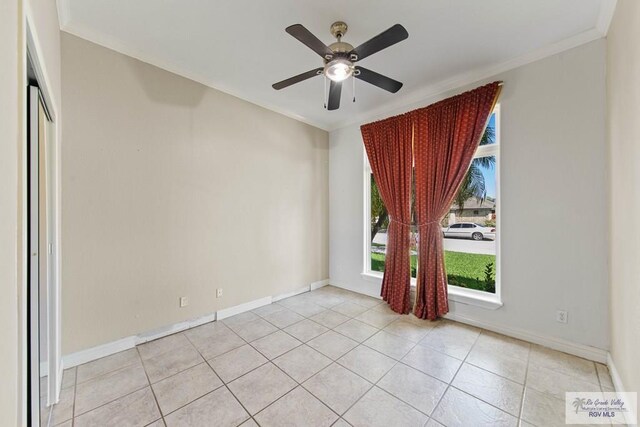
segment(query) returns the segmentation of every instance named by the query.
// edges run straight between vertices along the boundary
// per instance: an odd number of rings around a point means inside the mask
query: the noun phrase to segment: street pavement
[[[449,251],[469,253],[495,255],[496,253],[496,242],[491,240],[475,241],[470,239],[452,238],[444,238],[444,249]],[[387,241],[387,234],[385,233],[379,232],[375,237],[373,241],[375,243],[386,245]]]

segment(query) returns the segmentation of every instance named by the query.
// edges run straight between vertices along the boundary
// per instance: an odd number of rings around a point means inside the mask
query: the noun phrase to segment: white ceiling
[[[61,25],[63,30],[268,108],[328,130],[376,118],[443,90],[455,87],[601,37],[605,34],[616,0],[327,0],[323,1],[301,0],[58,0]],[[405,86],[395,95],[360,81],[356,81],[357,103],[351,103],[351,83],[344,85],[340,110],[332,111],[323,110],[323,78],[317,77],[279,91],[273,90],[270,84],[322,65],[322,59],[283,30],[291,24],[301,23],[328,45],[334,41],[328,27],[336,20],[345,20],[350,28],[343,40],[356,46],[396,23],[402,24],[410,34],[408,39],[363,60],[361,65],[403,82]]]

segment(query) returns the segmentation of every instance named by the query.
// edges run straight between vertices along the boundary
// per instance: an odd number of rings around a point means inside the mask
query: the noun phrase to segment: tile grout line
[[[430,350],[435,351],[439,353],[449,357],[454,357],[431,348],[427,346],[420,345],[420,342],[426,338],[438,326],[436,325],[428,330],[426,334],[418,341],[414,342],[404,337],[388,332],[387,333],[403,339],[413,344],[410,350],[400,359],[396,359],[385,354],[374,348],[367,346],[364,341],[360,344],[367,348],[392,359],[395,361],[394,365],[386,372],[352,405],[345,412],[345,414],[354,406],[370,391],[375,387],[379,388],[379,389],[395,399],[397,399],[403,403],[414,409],[420,413],[428,417],[425,426],[431,418],[431,414],[426,414],[422,411],[411,404],[393,395],[383,388],[378,386],[378,383],[394,368],[399,364],[401,364],[417,371],[427,376],[443,383],[445,382],[429,374],[406,364],[402,360],[408,354],[419,345],[422,347],[426,347]],[[396,322],[403,321],[402,317],[401,317],[394,320],[378,330],[375,335],[379,332],[384,330],[391,324]],[[440,398],[440,400],[434,406],[432,413],[437,407],[449,387],[449,383],[445,383],[447,387]],[[360,376],[358,373],[351,371],[348,367],[343,367],[356,375]],[[479,338],[480,334],[477,335],[476,340]],[[460,365],[461,368],[464,361],[464,359]],[[451,380],[451,382],[457,373],[457,370],[456,373]],[[475,340],[474,343],[475,346]]]
[[[434,377],[408,365],[402,362],[402,359],[417,347],[437,326],[429,329],[425,335],[418,341],[414,345],[401,359],[397,359],[395,364],[383,375],[380,378],[374,385],[374,387],[377,387],[394,398],[406,404],[421,413],[427,415],[427,420],[424,425],[431,419],[431,415],[437,406],[436,404],[430,414],[426,414],[421,410],[417,408],[410,403],[403,400],[396,396],[395,396],[385,389],[378,386],[378,383],[394,368],[399,364],[401,364],[422,373],[427,376],[436,380],[444,383],[442,380]],[[384,328],[397,321],[403,321],[399,319],[392,322]],[[408,341],[412,342],[404,337],[400,337]],[[393,335],[398,336],[389,332],[388,333]],[[377,351],[375,348],[371,350]]]
[[[279,397],[275,400],[259,411],[255,414],[257,415],[261,413],[289,394],[295,390],[300,387],[301,388],[312,396],[328,409],[340,418],[340,415],[336,412],[323,401],[316,396],[308,390],[300,383],[299,383],[294,379],[290,377],[294,381],[295,381],[297,385],[283,395]],[[285,374],[286,376],[286,372],[282,372]],[[277,365],[273,364],[278,368]]]
[[[141,363],[144,372],[146,377],[147,377],[148,385],[151,389],[161,414],[162,415],[162,411],[161,410],[158,403],[149,377],[144,365],[144,361],[140,354],[138,346],[135,347],[138,359]],[[189,338],[183,332],[185,331],[180,331],[168,336],[182,334],[196,351],[197,351],[204,361],[214,372],[219,379],[219,377],[215,371],[204,357]],[[115,401],[119,399],[127,396],[143,389],[145,387],[138,389],[126,394],[122,395],[115,399],[105,403],[84,413],[78,415],[80,416],[93,411]],[[132,364],[121,367],[97,376],[88,380],[83,382],[84,383],[107,375],[121,370],[130,367],[136,363],[132,363]],[[255,347],[251,346],[251,343],[247,341],[236,333],[229,325],[223,323],[227,329],[228,329],[246,343],[246,345],[249,345],[261,354]],[[175,350],[175,348],[170,349],[163,352],[153,356],[152,358],[158,357],[164,355],[169,352]],[[75,395],[76,391],[74,388],[74,412],[72,415],[72,423],[75,424]],[[177,373],[170,375],[168,378],[172,377],[189,369],[194,366],[183,370]],[[197,400],[218,389],[219,387],[208,393],[204,395],[199,397],[198,399],[194,399],[191,403]],[[273,364],[269,358],[265,355],[262,355],[269,361],[266,363],[270,362],[279,369],[281,370],[277,365]],[[75,380],[77,385],[78,378],[77,373],[77,367],[75,367],[76,371],[76,375]],[[255,368],[250,371],[242,375],[243,376],[258,368]],[[226,384],[220,377],[220,379],[226,387],[227,382]],[[288,351],[294,350],[300,346],[297,346],[292,349]],[[243,407],[247,413],[249,413],[244,406],[240,403]],[[232,395],[233,394],[230,389],[227,388]],[[283,330],[276,326],[274,325],[279,330]],[[260,338],[253,340],[256,341],[260,339]],[[282,372],[287,376],[286,372]],[[291,379],[297,383],[292,377]],[[234,394],[234,398],[238,399]],[[164,417],[162,416],[162,418],[164,423]],[[263,364],[259,366],[265,366]],[[161,381],[167,378],[163,378]],[[228,352],[235,350],[233,349]],[[212,321],[208,323],[213,323]],[[185,406],[184,404],[181,408]],[[290,311],[294,311],[292,310],[289,309]],[[227,352],[222,354],[229,353]],[[284,309],[288,309],[287,307]],[[272,332],[274,333],[278,331]],[[238,348],[240,347],[236,347],[236,349]],[[237,379],[241,377],[235,378]],[[176,411],[172,411],[172,413],[174,412]],[[252,418],[251,414],[249,414]],[[250,322],[244,322],[249,323]]]
[[[332,425],[341,420],[345,421],[342,416],[330,407],[321,399],[303,385],[303,383],[327,369],[333,364],[337,364],[347,370],[362,378],[370,384],[371,382],[345,367],[341,365],[336,361],[340,358],[334,360],[316,349],[308,345],[308,342],[331,331],[333,331],[347,338],[353,339],[337,332],[334,328],[356,318],[333,310],[329,307],[321,306],[326,309],[319,313],[316,313],[308,317],[302,315],[304,319],[287,326],[284,328],[278,328],[283,332],[291,336],[301,342],[302,344],[293,348],[269,361],[278,369],[294,381],[297,385],[282,396],[259,411],[258,414],[264,411],[281,399],[292,392],[299,387],[300,387],[320,402],[324,406],[338,417],[336,421]],[[281,357],[294,350],[302,346],[305,345],[311,349],[328,358],[332,362],[315,373],[310,377],[306,379],[301,383],[292,377],[275,363],[272,361]],[[299,340],[299,339],[286,331],[285,328],[287,328],[303,321],[304,320],[309,320],[328,329],[324,332],[306,341]],[[348,318],[350,320],[346,320],[333,328],[329,328],[310,318],[327,311],[331,311],[342,315]],[[363,343],[354,340],[353,341],[358,343],[355,347],[345,353],[345,355]],[[293,311],[289,307],[283,306],[286,309]],[[259,349],[255,349],[261,354],[262,354]],[[343,353],[340,357],[344,357]],[[320,306],[320,304],[315,304]],[[266,358],[267,356],[263,354]],[[340,303],[335,305],[342,304]]]
[[[200,356],[209,367],[220,380],[222,382],[222,386],[218,387],[191,401],[171,412],[170,414],[175,412],[197,401],[214,392],[224,386],[227,390],[249,416],[249,419],[241,421],[240,425],[251,419],[259,425],[252,415],[237,397],[231,390],[228,386],[226,382],[222,379],[211,365],[208,360],[204,357],[198,348],[192,342],[186,334],[185,336],[187,339],[193,346]],[[245,340],[241,337],[225,324],[228,329],[237,336],[244,341]],[[211,322],[208,323],[217,322],[215,321]],[[236,350],[233,349],[229,351]]]
[[[305,345],[313,350],[318,351],[307,345],[305,342],[298,340],[301,344],[277,356],[273,359],[269,359],[269,357],[261,352],[250,343],[247,344],[250,346],[269,361],[266,363],[270,363],[274,366],[293,381],[296,383],[296,386],[283,395],[279,397],[264,408],[261,409],[256,415],[263,411],[274,404],[278,401],[285,396],[290,393],[298,387],[301,387],[319,401],[330,410],[336,414],[340,419],[340,415],[338,414],[323,401],[316,396],[308,390],[299,382],[291,376],[276,364],[272,361],[283,356]],[[332,362],[324,368],[319,371],[315,374],[311,376],[313,376],[330,366],[334,363],[333,359],[329,358]],[[250,371],[244,374],[233,380],[233,381],[246,375],[251,372],[252,372],[259,368],[255,368]],[[281,331],[288,335],[287,332],[279,328],[279,331]],[[260,366],[264,366],[265,364]],[[326,355],[323,356],[327,357]]]
[[[144,389],[145,387],[149,387],[151,389],[154,396],[154,399],[161,415],[161,419],[162,419],[164,423],[164,416],[162,415],[162,411],[157,401],[157,399],[153,390],[152,384],[149,377],[145,367],[143,359],[140,354],[139,350],[139,346],[136,345],[134,348],[137,356],[139,360],[147,378],[148,384],[140,388],[125,394],[105,403],[100,405],[85,412],[81,414],[78,414],[78,417],[87,414],[105,406],[116,401],[117,400],[130,395],[134,393]],[[189,343],[198,353],[205,363],[214,371],[214,374],[219,377],[215,371],[193,343],[186,334],[183,333],[186,331],[178,331],[173,334],[167,335],[167,337],[175,335],[181,334],[186,338]],[[78,380],[78,367],[83,365],[80,365],[73,368],[76,370],[75,384],[74,387],[74,399],[72,416],[71,420],[73,425],[75,425],[75,419],[77,418],[75,412],[76,399]],[[95,377],[82,382],[81,385],[88,382],[114,373],[130,367],[136,364],[132,363],[125,366],[120,367],[116,369],[106,372]],[[231,327],[222,321],[220,322],[228,329],[242,340],[248,345],[249,345],[257,351],[259,352],[255,347],[251,346],[250,342],[247,341],[236,333]],[[175,350],[175,347],[170,349],[162,352],[153,356],[152,358],[158,357],[164,355],[169,352]],[[194,400],[183,406],[178,409],[188,405],[188,404],[200,399],[203,397],[220,388],[221,387],[217,387],[217,388]],[[184,369],[159,381],[165,380],[164,379],[172,377],[187,370],[192,368],[193,366]],[[236,398],[240,404],[250,416],[253,419],[251,415],[237,398],[231,391],[228,387],[226,387],[232,395]],[[268,361],[267,363],[272,361],[264,355],[263,355]],[[231,351],[236,350],[232,349],[222,354],[225,354]],[[272,325],[279,330],[283,330],[274,325]],[[226,386],[226,383],[220,378],[224,385]],[[272,363],[277,368],[281,370],[278,366]],[[213,323],[217,321],[208,322],[208,323]],[[288,307],[283,306],[286,310]],[[297,346],[293,349],[300,347],[301,346]],[[251,372],[258,368],[254,368]],[[242,375],[242,376],[246,375],[248,372]],[[237,349],[242,346],[240,346],[235,348]],[[256,315],[260,318],[262,316]],[[165,338],[167,338],[163,337],[158,340]],[[200,365],[199,363],[194,366]],[[253,341],[257,341],[259,338]],[[260,365],[264,367],[264,364]],[[90,363],[92,362],[87,362],[87,364]],[[292,310],[289,309],[290,311],[294,311]],[[289,376],[286,373],[284,374]],[[172,413],[176,411],[172,411]],[[294,381],[292,377],[293,382]],[[320,313],[315,313],[318,314]],[[249,322],[244,322],[247,323]],[[190,328],[193,329],[195,328]],[[155,341],[157,340],[152,340]],[[110,356],[105,356],[108,357]]]
[[[324,402],[308,390],[305,387],[276,364],[272,361],[287,354],[304,345],[306,345],[313,350],[317,351],[300,340],[297,340],[302,343],[296,346],[289,350],[271,359],[267,355],[263,353],[251,343],[259,340],[266,337],[274,334],[279,331],[281,331],[295,339],[298,339],[277,326],[273,325],[275,327],[279,329],[272,333],[264,336],[250,342],[243,339],[245,338],[239,337],[242,339],[253,349],[263,356],[267,361],[259,366],[250,370],[228,382],[230,383],[240,378],[245,376],[263,366],[269,363],[273,365],[277,369],[296,383],[296,386],[291,389],[281,396],[256,413],[256,415],[260,413],[290,393],[298,387],[301,387],[319,401],[330,410],[334,413],[340,418],[340,415],[338,414]],[[334,363],[333,359],[329,358],[332,362],[324,368],[317,372],[324,370]],[[247,411],[253,420],[257,424],[259,424],[252,414]],[[283,306],[285,310],[294,311],[287,307]],[[287,327],[291,326],[302,321],[301,320],[290,325],[286,326]],[[303,316],[303,320],[309,318]],[[239,399],[234,395],[235,399],[239,401]],[[229,388],[229,390],[233,395],[233,393]],[[270,323],[267,319],[263,319],[265,320]],[[227,385],[227,383],[224,384]]]
[[[276,364],[272,361],[274,360],[285,355],[286,354],[302,346],[302,345],[306,345],[313,350],[318,351],[312,347],[307,344],[307,343],[300,340],[301,344],[277,356],[273,359],[269,359],[269,357],[261,352],[260,353],[260,349],[255,348],[249,341],[248,344],[269,361],[267,362],[270,363],[276,367],[278,369],[284,374],[297,384],[297,385],[282,396],[281,396],[274,401],[272,402],[264,408],[261,409],[258,413],[262,412],[263,411],[274,404],[285,396],[292,392],[294,390],[298,387],[301,387],[307,392],[315,398],[322,404],[335,414],[338,416],[338,420],[342,418],[342,416],[336,412],[330,407],[321,399],[316,396],[301,383],[292,377],[286,372]],[[305,380],[305,382],[309,379],[323,371],[331,366],[332,364],[337,363],[337,360],[332,359],[332,358],[325,355],[321,352],[318,352],[332,361],[326,366]],[[278,330],[283,332],[288,335],[293,337],[294,339],[298,339],[297,338],[292,336],[292,335],[287,333],[283,328],[280,328],[275,325],[278,329]],[[334,330],[329,328],[328,330],[321,334],[307,341],[307,342],[312,340],[318,337],[319,336],[323,335],[332,330]],[[240,376],[239,378],[259,368],[254,368],[254,369]],[[285,309],[292,311],[294,311],[285,306],[282,306],[286,308]],[[302,316],[305,318],[302,320],[306,319],[312,320],[308,317]],[[314,316],[321,313],[317,313],[313,315],[311,316]],[[303,320],[298,321],[300,322],[295,322],[294,324],[301,322]],[[323,310],[323,312],[329,310],[331,309],[325,309],[327,310]],[[338,313],[347,317],[349,317],[341,313]],[[259,338],[251,342],[258,340],[262,338]],[[285,327],[285,328],[293,325],[293,324]],[[357,344],[355,348],[361,344]],[[365,379],[368,383],[370,383],[369,381]],[[272,333],[274,334],[278,331],[274,332]],[[355,374],[359,376],[358,374],[354,373]],[[337,331],[335,332],[339,334]],[[351,371],[349,370],[349,372],[353,372]],[[339,326],[338,324],[336,327]],[[264,366],[264,363],[263,365],[260,366]],[[268,336],[272,334],[267,335]],[[343,322],[344,323],[347,321]],[[320,325],[323,326],[325,325]],[[338,365],[341,366],[343,365]]]
[[[531,365],[531,353],[533,350],[533,345],[532,343],[528,359],[526,373],[525,382],[522,405],[522,413],[524,413],[524,400],[526,397],[526,392],[528,380],[528,375],[529,369]],[[540,394],[548,398],[559,401],[563,401],[564,400],[544,391],[539,390],[530,387],[530,390]],[[569,356],[588,361],[589,363],[593,364],[593,367],[596,371],[596,377],[597,377],[601,392],[602,392],[602,388],[600,385],[600,381],[597,370],[596,362],[573,355],[569,355]],[[572,374],[567,374],[563,372],[561,374],[565,376],[569,377],[573,379],[581,379],[577,376]],[[538,368],[548,371],[552,371],[552,369],[545,366],[538,366]],[[568,354],[554,349],[550,349],[550,350],[564,354]],[[592,383],[586,380],[581,380],[594,385],[596,383]],[[525,420],[521,418],[521,420],[532,424],[530,421]],[[547,347],[541,346],[541,347],[549,349]]]
[[[147,377],[148,385],[152,393],[157,408],[160,415],[160,419],[164,420],[164,414],[161,407],[160,406],[154,389],[153,389],[151,381],[145,367],[144,360],[143,360],[138,347],[137,345],[135,348],[139,358],[140,358],[145,375]]]
[[[525,370],[525,374],[523,387],[523,391],[521,397],[521,404],[518,418],[520,423],[523,421],[524,409],[524,402],[526,397],[527,383],[529,368],[531,356],[531,352],[532,350],[530,344],[529,347],[527,354],[527,360]]]
[[[519,415],[515,416],[503,409],[498,407],[492,403],[485,400],[455,386],[450,386],[456,389],[497,409],[502,412],[515,417],[520,421],[522,421],[521,416],[524,405],[524,393],[525,395],[527,377],[531,350],[531,344],[525,341],[528,344],[527,359],[525,366],[525,378],[524,383],[521,384],[516,381],[490,371],[466,361],[466,357],[462,364],[467,363],[472,366],[490,374],[500,377],[502,379],[516,384],[522,386],[523,390],[520,401],[520,405],[518,413]],[[493,332],[481,328],[481,332],[468,354],[470,354],[483,332]]]
[[[72,410],[72,427],[76,426],[75,425],[75,413],[76,399],[78,383],[78,366],[74,367],[75,371],[74,386],[74,392]],[[64,370],[63,372],[63,377],[64,375]]]
[[[293,381],[296,385],[291,389],[265,407],[259,410],[256,415],[262,412],[289,394],[299,386],[316,398],[331,411],[338,416],[337,422],[344,420],[343,416],[334,411],[324,402],[304,387],[303,383],[299,382],[288,374],[284,370],[274,363],[275,360],[305,345],[311,349],[325,355],[309,345],[308,342],[331,331],[356,342],[356,346],[335,359],[328,357],[331,362],[303,382],[307,381],[314,376],[327,369],[334,364],[343,368],[366,381],[371,385],[351,406],[344,411],[344,415],[354,406],[368,393],[375,387],[380,388],[378,384],[387,374],[399,364],[407,365],[401,360],[410,352],[418,346],[422,346],[441,354],[451,357],[446,353],[442,352],[427,345],[424,346],[419,343],[429,336],[437,327],[430,328],[428,332],[419,340],[415,342],[409,340],[403,336],[384,330],[393,323],[406,320],[402,317],[398,317],[380,328],[366,322],[362,322],[376,329],[376,332],[362,341],[356,340],[334,329],[352,320],[362,321],[356,317],[370,311],[374,311],[384,315],[386,313],[375,309],[381,306],[382,302],[370,307],[361,305],[347,297],[329,294],[338,298],[342,298],[343,302],[329,307],[310,301],[309,302],[323,308],[321,312],[313,314],[308,317],[299,313],[291,308],[275,302],[273,303],[279,305],[285,310],[292,311],[303,318],[281,328],[274,324],[259,314],[251,312],[256,315],[256,320],[261,319],[274,326],[276,330],[252,341],[248,341],[241,336],[233,329],[222,320],[220,321],[225,328],[241,339],[244,344],[213,357],[211,360],[226,354],[243,346],[247,345],[265,358],[266,362],[227,382],[223,381],[212,366],[209,360],[205,359],[201,352],[183,331],[176,332],[176,334],[183,334],[191,346],[194,347],[200,356],[214,372],[228,391],[232,394],[253,421],[257,423],[255,419],[228,387],[228,384],[244,376],[269,363]],[[347,354],[362,346],[386,357],[390,357],[374,348],[370,347],[365,342],[380,332],[384,331],[396,337],[399,337],[412,344],[411,348],[399,359],[392,358],[394,363],[377,381],[372,382],[342,364],[338,361]],[[255,347],[252,343],[269,336],[281,331],[301,343],[283,353],[276,356],[272,359],[268,357]],[[431,412],[432,415],[442,402],[443,398],[450,388],[458,390],[501,411],[510,415],[509,413],[484,400],[453,386],[453,382],[459,373],[462,367],[466,363],[485,372],[520,385],[518,382],[475,365],[467,361],[470,354],[477,347],[480,337],[488,331],[478,327],[480,331],[473,344],[462,360],[458,368],[438,401]],[[326,328],[326,331],[306,341],[300,340],[285,329],[304,321],[309,320]],[[345,316],[346,320],[331,328],[311,318],[326,312],[332,312]],[[526,363],[524,384],[522,384],[523,390],[520,400],[520,405],[518,418],[519,422],[523,421],[522,416],[524,413],[524,402],[528,381],[528,374],[531,364],[531,344],[525,341],[528,345]],[[363,312],[358,314],[354,317],[334,310],[332,308],[345,302],[351,302],[365,308]],[[148,384],[152,391],[158,409],[160,409],[157,399],[147,372],[139,352],[138,346],[136,346],[136,353],[141,362],[144,371],[147,378]],[[77,367],[75,367],[76,371],[74,390],[72,420],[72,425],[75,425],[75,412],[78,382]],[[593,361],[589,361],[595,370],[598,384],[601,392],[603,385],[597,367]],[[204,397],[220,388],[220,386],[207,393],[171,412],[172,413]],[[116,400],[141,390],[141,389],[132,392],[85,412],[85,414],[95,410]],[[424,413],[403,400],[396,397],[386,390],[381,388],[381,390],[393,397],[424,414]],[[92,379],[99,378],[133,365],[129,365],[112,371],[104,373]],[[194,367],[192,366],[161,380],[161,381],[179,374]],[[443,381],[418,369],[416,370],[430,377],[442,382]],[[174,349],[170,349],[153,357],[161,356]],[[307,296],[312,294],[308,291],[301,295]],[[214,320],[208,324],[217,323]],[[454,324],[459,322],[451,321]],[[431,419],[430,414],[426,415]],[[410,366],[408,366],[413,369],[417,369]],[[161,419],[164,421],[164,415]]]
[[[441,403],[444,397],[451,387],[453,387],[452,384],[469,355],[477,343],[482,333],[482,328],[474,341],[474,342],[464,358],[461,362],[460,365],[451,379],[447,384],[447,386],[445,390],[442,394],[436,405],[435,405],[431,415],[430,414],[430,418],[434,418],[432,416],[436,411]],[[440,423],[440,421],[435,419],[433,420]]]
[[[77,385],[81,385],[98,379],[114,373],[123,369],[133,366],[136,362],[131,362],[133,363],[123,365],[117,368],[107,371],[85,380],[78,382],[77,375],[76,378]],[[76,366],[76,376],[77,374],[77,368],[87,365],[94,362],[108,358],[112,356],[132,350],[136,349],[137,347],[136,345],[135,347],[121,351],[105,357],[89,362]]]
[[[500,377],[500,378],[508,381],[513,382],[519,385],[524,385],[524,382],[521,383],[516,380],[494,372],[487,369],[481,366],[477,365],[472,362],[466,361],[464,362],[476,368],[493,375]],[[523,359],[514,358],[512,357],[507,357],[512,360],[523,361]],[[527,363],[525,361],[525,369]]]
[[[337,325],[333,328],[329,328],[329,330],[307,341],[311,341],[319,336],[323,335],[330,331],[333,331],[338,334],[352,340],[357,343],[357,345],[336,359],[335,360],[320,352],[319,353],[329,358],[332,362],[328,365],[317,372],[310,377],[305,382],[312,377],[317,375],[321,372],[329,368],[334,363],[361,378],[371,385],[363,394],[360,398],[355,401],[350,407],[345,410],[345,414],[356,404],[372,389],[377,386],[377,385],[388,372],[399,363],[401,363],[401,359],[396,359],[385,354],[376,349],[367,346],[364,342],[373,336],[382,331],[391,324],[398,321],[403,321],[402,317],[398,317],[385,325],[381,328],[377,326],[367,323],[355,318],[368,311],[374,311],[378,313],[386,314],[374,309],[379,306],[383,303],[379,303],[369,308],[362,306],[360,306],[366,308],[363,312],[359,313],[354,317],[343,313],[338,312],[329,308],[325,311],[329,310],[342,315],[350,319]],[[347,354],[354,350],[361,345],[383,356],[394,360],[394,365],[381,376],[377,381],[373,382],[348,368],[339,363],[339,360]],[[360,342],[337,331],[334,329],[350,321],[351,320],[356,320],[374,328],[378,330],[369,337],[364,340]],[[400,338],[405,340],[413,345],[407,353],[409,352],[418,345],[419,341],[415,342],[409,340],[404,337],[385,331],[389,334]],[[299,385],[303,387],[303,388],[327,407],[326,403],[316,396],[301,383],[299,383],[294,379],[290,377],[293,380]],[[423,412],[414,407],[410,404],[392,395],[384,389],[380,389],[383,391],[398,400],[417,410],[419,412],[424,414]],[[420,341],[426,337],[435,327],[429,329],[425,335]],[[299,346],[296,347],[278,356],[279,357],[295,349],[301,347]],[[344,418],[330,408],[328,408],[338,415],[340,419]],[[288,332],[283,329],[279,329],[286,333]],[[305,341],[302,345],[308,345]],[[310,346],[309,347],[314,350],[318,351]],[[441,381],[437,377],[436,380]],[[308,320],[313,320],[307,317]],[[289,309],[288,306],[284,308]],[[275,401],[273,403],[267,406],[271,406]],[[426,414],[425,414],[428,418],[430,417]],[[288,327],[292,325],[286,326]],[[280,367],[276,365],[276,367]],[[283,373],[287,374],[286,372]]]
[[[151,388],[153,393],[152,383],[151,383],[147,373],[142,359],[140,356],[137,346],[133,348],[136,349],[136,353],[139,357],[141,366],[147,378],[148,384],[138,389],[133,390],[118,397],[80,414],[76,417],[75,414],[75,396],[74,399],[74,420],[73,424],[75,425],[75,418],[82,416],[105,406],[114,402],[119,399],[123,398],[142,390],[147,387]],[[134,363],[114,370],[86,381],[84,381],[79,385],[85,384],[93,380],[125,369],[134,366]],[[158,404],[158,408],[162,416],[162,413]],[[164,352],[158,356],[168,353]],[[77,371],[76,373],[76,384],[77,382]],[[174,374],[169,377],[171,377],[178,374]],[[179,373],[184,372],[184,370],[179,372]],[[155,399],[155,393],[154,396]],[[156,402],[157,405],[157,399]]]
[[[89,413],[94,411],[116,401],[117,400],[130,395],[144,389],[146,387],[151,387],[150,382],[149,384],[124,394],[113,399],[107,402],[101,404],[82,413],[77,416],[75,414],[75,395],[73,404],[74,410],[73,418],[74,420],[73,424],[75,425],[75,419]],[[120,371],[124,369],[129,368],[134,365],[131,365],[108,372],[109,374]],[[79,385],[85,384],[93,380],[84,381]],[[145,371],[145,376],[147,376],[147,372],[145,370],[143,365],[141,370]],[[77,376],[76,381],[77,383]],[[148,382],[148,376],[147,379]]]
[[[387,357],[389,357],[395,361],[394,365],[384,374],[375,382],[370,381],[356,373],[345,367],[344,368],[366,380],[372,385],[351,405],[345,410],[343,415],[346,415],[357,403],[361,401],[364,396],[370,392],[373,388],[377,387],[377,385],[385,375],[399,363],[401,359],[396,359],[389,356],[383,353],[364,344],[364,342],[360,344]],[[411,351],[418,345],[415,343],[411,348],[403,357]],[[395,398],[406,404],[408,404],[402,400],[397,398],[398,397],[392,396]],[[389,394],[387,391],[379,387],[383,391]],[[384,329],[379,329],[379,330],[376,334]],[[394,322],[393,321],[388,324],[385,327]],[[430,331],[424,336],[426,337],[430,332]],[[431,417],[427,416],[427,421]],[[422,414],[424,412],[418,411]],[[408,405],[412,407],[412,405]]]
[[[147,384],[147,385],[129,392],[128,392],[100,405],[95,407],[80,414],[77,415],[79,416],[74,416],[74,419],[90,413],[105,406],[114,402],[119,399],[126,397],[139,391],[142,390],[147,387],[150,387],[150,384]],[[74,402],[74,406],[75,408],[75,404]],[[146,371],[145,374],[146,376]]]
[[[309,346],[304,341],[298,340],[301,344],[296,346],[289,350],[271,359],[252,344],[254,342],[266,337],[274,334],[279,331],[281,331],[297,340],[297,338],[292,336],[292,335],[287,333],[284,329],[277,326],[271,323],[265,318],[263,318],[266,321],[271,324],[278,329],[278,330],[264,336],[256,339],[252,341],[248,341],[240,336],[227,325],[225,324],[228,328],[242,339],[246,344],[244,345],[249,345],[253,349],[264,357],[268,361],[254,368],[231,380],[229,383],[233,382],[253,372],[261,367],[267,365],[265,364],[270,364],[280,371],[289,378],[297,385],[269,404],[264,408],[260,409],[256,414],[256,415],[260,413],[277,402],[278,401],[290,393],[298,387],[301,387],[319,401],[330,410],[336,414],[340,420],[341,416],[334,411],[324,402],[308,390],[300,383],[283,370],[277,365],[272,361],[287,354],[304,345],[306,345],[310,348],[316,351],[318,351]],[[259,424],[252,414],[247,410],[237,397],[229,388],[226,382],[220,378],[223,383],[234,397],[251,417],[251,419],[259,425]],[[300,322],[306,319],[311,320],[307,317],[303,316],[302,315],[303,319],[290,325],[285,326],[285,328],[291,326]],[[334,363],[333,359],[329,358],[332,362],[320,371],[325,369],[330,366]],[[295,312],[289,308],[285,306],[281,306],[286,310]],[[263,317],[256,313],[255,313],[259,318]],[[205,359],[209,366],[213,369],[208,362],[209,361]],[[315,315],[320,313],[316,313]]]
[[[462,363],[467,363],[473,366],[490,374],[500,377],[500,378],[514,383],[523,387],[523,391],[521,395],[519,414],[516,418],[520,421],[529,422],[521,418],[524,410],[524,399],[526,391],[528,374],[530,362],[531,347],[531,343],[523,341],[529,345],[527,353],[525,368],[525,378],[522,384],[516,381],[490,371],[466,361]],[[479,397],[477,397],[457,387],[452,385],[452,387],[493,407],[507,414],[514,416],[514,415]],[[544,392],[538,392],[544,395],[557,399],[556,397]],[[481,329],[481,331],[492,332],[487,330]],[[471,353],[470,349],[469,355]]]
[[[338,422],[342,417],[334,411],[324,402],[308,390],[300,383],[285,372],[277,365],[272,361],[274,360],[302,346],[302,345],[306,345],[310,348],[316,351],[318,351],[309,346],[304,342],[300,340],[301,344],[277,356],[273,359],[271,359],[260,351],[260,350],[253,346],[251,343],[270,335],[271,335],[277,332],[276,330],[274,333],[268,334],[263,337],[257,339],[250,342],[239,336],[239,338],[243,340],[248,345],[253,349],[263,356],[267,361],[259,366],[233,379],[229,383],[234,381],[244,376],[269,363],[270,363],[297,384],[297,385],[290,390],[286,393],[256,413],[256,415],[260,413],[266,409],[274,404],[282,398],[290,393],[298,387],[302,387],[306,391],[309,393],[320,402],[335,414],[338,416],[338,420],[335,421]],[[254,422],[259,425],[258,421],[254,417],[244,406],[235,395],[229,388],[226,382],[225,382],[220,378],[225,386],[234,397],[240,404]],[[292,338],[297,339],[297,338],[292,336],[292,335],[287,333],[283,328],[279,328],[278,326],[274,325],[265,318],[256,313],[255,314],[269,323],[270,323],[280,331],[281,331],[288,335],[294,337]],[[290,325],[285,326],[288,327],[307,319],[311,320],[310,317],[301,316],[303,317],[303,319]],[[324,370],[330,366],[334,363],[333,359],[329,358],[332,362],[324,368],[317,372]],[[284,309],[295,312],[295,311],[287,307],[282,305]],[[224,325],[237,335],[227,324]],[[205,360],[209,365],[212,368],[206,358]],[[321,313],[317,313],[312,316],[314,316]],[[323,311],[327,311],[327,309]]]

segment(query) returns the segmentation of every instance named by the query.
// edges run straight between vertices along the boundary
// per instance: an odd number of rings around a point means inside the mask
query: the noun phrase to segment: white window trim
[[[491,145],[479,146],[475,152],[474,157],[496,156],[495,172],[496,176],[496,197],[498,201],[496,209],[496,288],[495,294],[456,286],[448,286],[448,295],[450,300],[458,303],[472,305],[490,309],[497,309],[503,306],[501,295],[501,239],[499,234],[501,218],[501,208],[502,202],[500,188],[500,147],[501,143],[500,124],[500,104],[496,104],[493,112],[495,116],[495,131],[496,143]],[[363,157],[364,167],[363,181],[364,197],[363,234],[364,238],[363,251],[363,271],[360,276],[365,280],[381,284],[383,275],[382,273],[371,270],[371,244],[370,240],[371,226],[370,212],[371,208],[371,198],[370,179],[371,169],[365,152]],[[411,277],[411,286],[416,287],[416,279]]]

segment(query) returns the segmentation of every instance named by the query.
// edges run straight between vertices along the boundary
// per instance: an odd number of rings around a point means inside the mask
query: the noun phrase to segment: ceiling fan
[[[287,27],[285,31],[313,50],[323,58],[324,66],[300,74],[272,85],[274,89],[279,90],[318,75],[323,75],[330,80],[328,101],[325,107],[329,110],[335,110],[339,108],[343,81],[352,76],[390,92],[395,93],[402,87],[402,83],[390,78],[365,68],[354,64],[363,59],[397,43],[408,38],[408,32],[402,25],[397,24],[355,48],[348,43],[342,41],[342,38],[347,31],[348,27],[346,23],[339,21],[331,25],[330,32],[338,41],[327,46],[302,25],[297,24]]]

